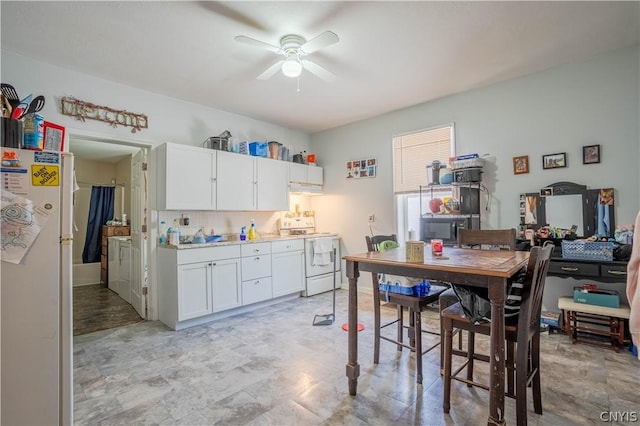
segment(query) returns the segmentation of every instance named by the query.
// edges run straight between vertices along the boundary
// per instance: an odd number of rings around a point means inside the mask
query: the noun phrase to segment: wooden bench
[[[566,334],[571,335],[573,343],[584,343],[610,347],[618,352],[620,347],[625,345],[624,327],[625,321],[630,317],[630,309],[626,306],[615,308],[587,304],[577,303],[570,297],[560,297],[558,301],[558,307],[562,312],[565,330]],[[594,335],[605,336],[609,338],[609,343],[605,343],[596,339],[590,339],[587,335]],[[578,333],[586,333],[587,337],[581,335]]]

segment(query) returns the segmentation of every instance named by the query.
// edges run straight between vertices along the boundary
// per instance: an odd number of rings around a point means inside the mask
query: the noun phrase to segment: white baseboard
[[[100,273],[101,265],[98,261],[94,263],[82,263],[73,265],[73,287],[89,285],[100,284]]]

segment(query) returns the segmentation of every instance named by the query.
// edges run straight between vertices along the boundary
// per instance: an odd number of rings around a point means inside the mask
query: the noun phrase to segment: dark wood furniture
[[[130,236],[130,226],[118,225],[113,226],[107,225],[102,225],[101,248],[101,266],[100,283],[107,288],[108,284],[108,238],[114,236]]]
[[[423,379],[422,370],[422,356],[436,347],[439,343],[430,347],[423,351],[422,344],[422,332],[440,335],[431,331],[422,329],[421,312],[427,306],[437,301],[441,293],[445,291],[448,287],[432,285],[428,294],[422,297],[379,291],[378,273],[372,273],[372,278],[374,301],[374,364],[379,364],[380,340],[384,340],[396,344],[399,352],[404,347],[416,352],[416,373],[417,383],[421,384]],[[380,304],[382,300],[391,304],[395,304],[397,309],[397,316],[395,320],[381,324]],[[387,236],[383,235],[366,237],[368,252],[375,252],[380,251],[380,244],[385,241],[396,241],[396,234]],[[397,325],[397,335],[395,339],[381,335],[381,330],[392,325]],[[404,326],[404,308],[408,309],[409,319],[409,326]],[[403,343],[403,332],[406,327],[408,331],[409,345]]]
[[[548,245],[544,247],[534,247],[531,251],[527,267],[527,277],[524,284],[520,309],[517,322],[505,325],[505,332],[508,346],[506,362],[508,372],[507,391],[506,395],[516,399],[517,425],[527,425],[527,403],[526,390],[528,385],[532,384],[535,413],[542,414],[542,404],[540,378],[540,320],[543,292],[552,246]],[[474,348],[473,337],[476,333],[491,336],[493,345],[492,327],[487,323],[474,324],[465,314],[459,302],[442,311],[442,321],[445,329],[444,340],[445,355],[443,408],[445,413],[449,413],[450,407],[451,379],[456,379],[469,385],[493,390],[493,383],[490,388],[484,384],[473,381]],[[452,334],[454,329],[468,330],[470,336],[467,362],[452,373]],[[466,380],[458,375],[466,366],[467,372]],[[517,345],[517,350],[514,357],[515,342]],[[513,376],[515,367],[515,389]],[[492,323],[496,319],[492,316]]]
[[[625,336],[625,323],[629,318],[630,314],[630,310],[628,306],[623,306],[616,308],[583,304],[574,302],[573,298],[567,297],[561,297],[558,301],[558,307],[562,313],[566,334],[571,336],[573,343],[584,343],[608,347],[612,348],[615,352],[619,352],[619,348],[626,343]],[[604,341],[597,338],[597,336],[604,336],[606,339]]]
[[[504,306],[507,281],[526,265],[530,253],[522,251],[491,251],[456,248],[445,248],[443,257],[433,258],[430,253],[425,254],[424,262],[412,263],[405,261],[405,248],[399,248],[394,250],[348,255],[343,258],[346,262],[346,273],[349,283],[348,348],[348,361],[346,367],[350,395],[356,395],[360,367],[358,363],[358,335],[357,331],[358,313],[358,304],[357,281],[361,271],[384,273],[449,282],[454,282],[469,285],[488,288],[489,296],[492,303],[492,317],[496,319],[491,322],[490,369],[493,373],[490,379],[490,398],[488,418],[488,424],[503,424],[504,398],[505,354]]]
[[[458,235],[458,247],[467,246],[474,246],[491,245],[513,251],[516,247],[516,231],[513,227],[512,229],[486,230],[478,230],[460,229]],[[450,288],[441,294],[439,298],[439,306],[440,314],[446,308],[458,302],[458,299],[454,291]],[[454,355],[467,356],[467,352],[462,350],[462,333],[459,333],[458,348],[453,350]],[[444,366],[444,348],[441,344],[440,351],[440,360],[441,370]],[[445,335],[442,321],[440,324],[441,336]],[[477,358],[484,359],[482,355]]]

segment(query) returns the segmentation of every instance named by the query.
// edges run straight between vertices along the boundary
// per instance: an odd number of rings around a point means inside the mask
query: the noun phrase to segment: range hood
[[[290,183],[290,187],[289,192],[293,194],[310,195],[323,195],[323,187],[320,185],[307,184],[299,183]]]

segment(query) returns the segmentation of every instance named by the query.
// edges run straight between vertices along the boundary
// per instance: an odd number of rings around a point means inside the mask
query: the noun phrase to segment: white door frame
[[[148,166],[147,175],[148,179],[147,194],[147,200],[145,221],[147,225],[147,235],[145,243],[146,259],[147,280],[148,286],[145,305],[147,313],[146,319],[154,320],[157,319],[157,311],[154,307],[155,299],[157,301],[155,281],[155,261],[152,260],[155,255],[155,244],[151,244],[154,233],[149,231],[152,229],[151,215],[152,211],[150,206],[155,204],[155,175],[148,171],[152,169]],[[103,134],[101,133],[74,128],[67,128],[68,140],[65,141],[66,150],[69,150],[69,140],[83,140],[135,147],[142,149],[147,149],[147,162],[150,161],[152,149],[157,145],[147,140],[137,139]],[[140,280],[145,279],[141,275]],[[144,210],[141,214],[145,214]],[[140,272],[144,274],[144,270]]]

